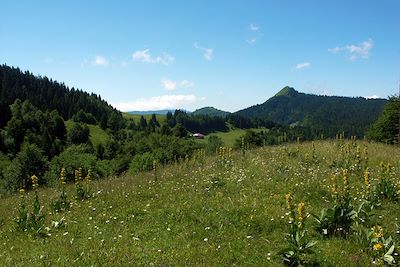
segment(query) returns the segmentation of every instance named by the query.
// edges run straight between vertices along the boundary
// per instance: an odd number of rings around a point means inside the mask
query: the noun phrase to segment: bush
[[[24,144],[21,150],[13,160],[11,164],[7,168],[4,175],[5,177],[5,185],[6,189],[14,191],[22,186],[28,189],[32,188],[32,183],[30,178],[33,174],[40,178],[38,182],[40,185],[47,184],[48,181],[44,179],[44,174],[49,164],[46,156],[43,155],[43,151],[39,149],[36,145],[32,144]]]
[[[153,165],[153,161],[155,160],[154,156],[150,153],[148,152],[144,152],[146,153],[136,155],[131,162],[129,168],[128,172],[131,174],[134,174],[140,171],[147,171],[151,170]]]
[[[58,156],[54,157],[50,164],[49,170],[46,174],[46,179],[54,183],[58,180],[61,168],[66,168],[66,182],[70,182],[74,181],[74,172],[81,167],[86,174],[90,168],[93,173],[93,177],[98,178],[102,176],[102,172],[99,171],[97,167],[97,160],[96,156],[91,153],[92,149],[85,145],[72,145],[65,150]]]

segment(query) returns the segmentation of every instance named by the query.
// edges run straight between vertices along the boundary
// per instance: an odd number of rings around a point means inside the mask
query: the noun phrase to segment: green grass
[[[69,212],[55,213],[50,209],[50,203],[58,197],[58,190],[51,188],[41,188],[39,192],[51,236],[44,238],[35,238],[25,233],[16,231],[13,220],[16,216],[20,196],[16,195],[1,198],[0,209],[0,266],[234,266],[282,266],[278,253],[285,245],[285,234],[288,230],[288,218],[284,195],[290,191],[294,193],[294,203],[305,201],[307,213],[316,213],[332,204],[331,189],[331,175],[337,169],[332,167],[334,161],[339,162],[343,158],[336,142],[316,142],[316,160],[310,160],[312,149],[311,143],[270,147],[247,151],[244,158],[238,152],[228,161],[215,157],[193,160],[186,163],[158,168],[158,182],[154,182],[153,173],[140,173],[135,176],[123,176],[91,182],[95,193],[92,199],[85,201],[73,201],[74,185],[67,187],[72,206]],[[311,239],[318,241],[311,259],[323,266],[369,266],[372,259],[369,247],[357,242],[353,235],[347,238],[324,238],[312,229],[313,221],[310,216],[306,224]],[[376,183],[378,166],[381,161],[393,165],[393,177],[399,177],[400,171],[399,161],[400,152],[397,147],[360,142],[361,147],[368,146],[371,180]],[[387,236],[392,235],[399,242],[397,221],[400,216],[398,203],[384,201],[376,212]],[[363,177],[352,172],[349,178],[354,205],[358,203],[363,191]],[[57,229],[50,226],[63,217],[66,223],[64,227]],[[34,194],[30,192],[26,197],[32,200]]]
[[[213,135],[217,136],[221,138],[225,146],[232,147],[234,146],[236,140],[241,137],[245,134],[246,130],[240,129],[233,129],[227,132],[220,132],[212,133],[206,136],[205,139],[201,139],[198,141],[203,143],[207,142],[207,138],[212,135]],[[257,128],[253,129],[249,129],[257,132],[262,131],[266,131],[269,129],[263,128]]]
[[[140,121],[140,117],[143,115],[133,114],[131,114],[124,112],[122,114],[124,118],[128,119],[132,119],[135,123],[138,123]],[[156,114],[157,121],[160,123],[164,122],[166,119],[166,115],[164,115]],[[151,114],[147,114],[142,116],[148,121],[150,120],[152,116]]]
[[[98,126],[99,125],[93,125],[87,124],[89,128],[90,132],[90,140],[95,148],[100,143],[104,145],[109,139],[109,134]],[[65,123],[67,130],[71,128],[74,122],[70,120],[66,121],[65,122]]]

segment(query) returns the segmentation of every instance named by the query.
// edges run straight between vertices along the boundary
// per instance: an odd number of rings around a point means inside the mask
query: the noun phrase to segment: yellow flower
[[[25,192],[24,188],[20,188],[22,189],[19,189],[19,191],[21,194]]]
[[[305,206],[304,202],[302,202],[298,204],[298,210],[297,208],[298,216],[298,225],[301,229],[303,223],[304,217],[304,212]]]
[[[65,184],[66,170],[67,169],[63,168],[61,170],[60,177],[60,181],[63,186]]]
[[[348,195],[349,193],[349,184],[348,175],[348,171],[349,170],[345,169],[343,171],[343,179],[344,191],[345,195]]]
[[[373,250],[378,251],[382,249],[383,247],[384,246],[380,243],[375,243],[373,246]]]
[[[288,210],[291,210],[289,211],[293,210],[293,202],[292,204],[293,197],[291,193],[287,193],[285,197],[286,197],[286,201]]]
[[[368,167],[367,167],[364,173],[364,182],[366,186],[368,191],[369,191],[371,187],[370,180],[370,173]]]
[[[38,187],[38,177],[36,175],[32,175],[31,178],[32,183],[32,187],[35,191]]]
[[[379,238],[383,237],[383,228],[381,226],[377,225],[373,227],[374,232],[374,236],[375,238]]]

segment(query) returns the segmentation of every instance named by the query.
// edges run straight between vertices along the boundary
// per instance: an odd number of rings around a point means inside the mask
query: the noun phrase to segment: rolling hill
[[[309,126],[315,129],[323,130],[328,133],[334,134],[338,132],[349,132],[359,136],[362,136],[366,130],[376,119],[387,102],[385,99],[367,99],[360,97],[355,98],[334,96],[324,96],[301,93],[290,87],[285,87],[274,96],[265,102],[236,112],[235,114],[250,118],[264,117],[281,124],[288,125],[300,125]]]
[[[198,109],[191,113],[194,115],[206,115],[210,116],[225,117],[231,113],[229,112],[223,111],[215,108],[213,107],[205,107]]]

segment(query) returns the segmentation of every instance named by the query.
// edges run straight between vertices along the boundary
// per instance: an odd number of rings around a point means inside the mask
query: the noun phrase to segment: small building
[[[205,135],[200,133],[197,133],[193,134],[193,138],[194,137],[198,139],[204,139]]]

